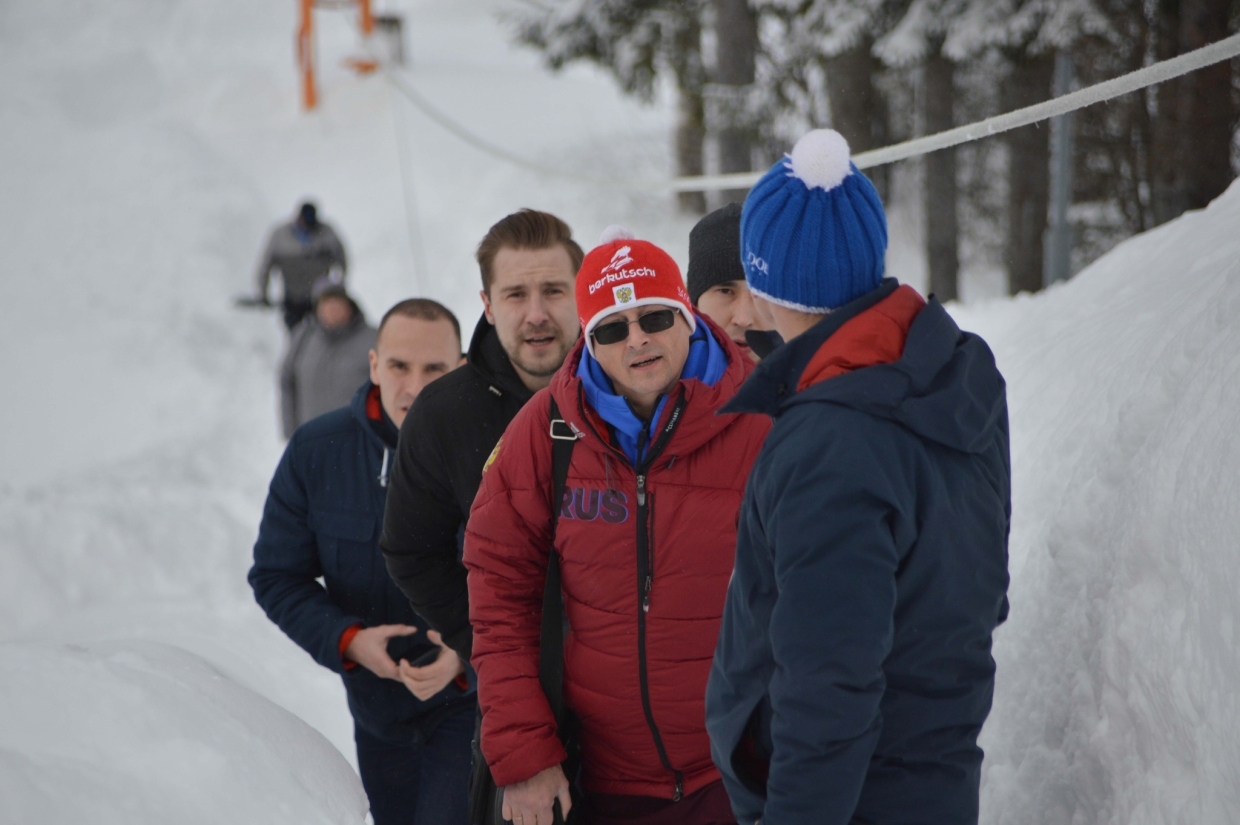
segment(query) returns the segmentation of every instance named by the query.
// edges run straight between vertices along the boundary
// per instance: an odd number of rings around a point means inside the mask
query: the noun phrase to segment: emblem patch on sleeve
[[[496,460],[500,451],[503,439],[501,437],[497,442],[483,466],[482,471],[484,475]]]

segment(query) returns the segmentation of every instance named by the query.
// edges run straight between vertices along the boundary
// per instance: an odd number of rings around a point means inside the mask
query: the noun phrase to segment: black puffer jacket
[[[433,382],[420,393],[402,425],[396,458],[392,469],[382,535],[380,543],[390,575],[415,609],[466,662],[472,650],[466,571],[460,560],[460,536],[481,480],[483,466],[511,420],[532,396],[516,373],[493,328],[484,315],[478,323],[469,348],[469,364]]]

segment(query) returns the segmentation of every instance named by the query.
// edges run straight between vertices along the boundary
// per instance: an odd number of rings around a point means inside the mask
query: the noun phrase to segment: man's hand
[[[359,630],[344,652],[344,657],[363,666],[379,677],[396,680],[401,680],[398,664],[389,657],[386,649],[387,643],[392,637],[410,635],[417,632],[417,627],[399,624],[397,625],[383,625]]]
[[[443,644],[441,635],[436,631],[430,630],[427,635],[431,642],[441,648],[436,661],[419,669],[412,666],[403,658],[399,664],[399,678],[418,699],[425,701],[436,695],[459,675],[464,672],[464,665],[454,651]]]
[[[502,817],[516,825],[553,825],[553,801],[558,798],[560,802],[562,815],[567,818],[572,806],[568,782],[560,766],[556,765],[542,771],[528,780],[504,787]]]

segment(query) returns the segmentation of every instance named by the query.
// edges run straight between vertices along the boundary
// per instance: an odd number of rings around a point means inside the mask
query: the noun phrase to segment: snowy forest
[[[552,69],[584,60],[606,68],[626,94],[651,101],[660,81],[675,87],[678,114],[675,138],[677,174],[764,169],[809,128],[829,126],[843,133],[855,153],[1019,109],[1215,42],[1240,29],[1240,4],[1230,0],[740,0],[554,2],[539,0],[510,16],[518,41],[538,50]],[[1240,165],[1240,76],[1233,60],[1069,117],[1068,273],[1053,273],[1044,258],[1052,193],[1052,129],[1043,124],[924,157],[917,162],[930,292],[945,300],[955,300],[962,255],[992,261],[1006,270],[1008,293],[1032,292],[1087,265],[1122,239],[1204,206],[1226,189]],[[707,208],[707,193],[682,193],[680,207],[699,214]],[[880,167],[873,176],[885,198],[891,193],[893,169]]]
[[[766,172],[812,127],[836,128],[856,155],[999,115],[1176,59],[1227,38],[1240,49],[1240,0],[372,0],[371,10],[403,48],[401,63],[361,28],[360,0],[115,0],[67,3],[0,1],[0,387],[0,824],[366,825],[375,821],[363,779],[344,628],[312,653],[264,612],[248,579],[288,440],[282,395],[294,338],[278,294],[255,295],[275,227],[293,226],[309,201],[347,252],[347,279],[326,285],[372,335],[389,308],[414,297],[434,300],[459,321],[448,364],[489,324],[477,251],[490,226],[525,207],[558,215],[586,253],[619,224],[688,272],[691,233],[703,215],[748,193],[713,188],[673,193],[673,177]],[[978,822],[991,825],[1230,825],[1240,820],[1240,180],[1240,58],[1230,58],[1058,118],[865,170],[880,196],[890,239],[875,264],[919,303],[934,293],[945,325],[983,340],[1002,379],[1010,436],[1009,615],[993,632],[993,701],[979,736]],[[378,546],[393,445],[374,438],[353,468],[378,512],[325,519],[324,555],[346,567],[345,541],[370,551],[357,565],[404,607]],[[382,403],[353,384],[356,418],[395,425]],[[739,521],[711,513],[682,529],[687,542]],[[310,564],[300,582],[318,596],[327,575]],[[312,65],[317,102],[306,106],[307,67]],[[348,367],[367,376],[368,350]],[[613,528],[604,517],[574,526]]]

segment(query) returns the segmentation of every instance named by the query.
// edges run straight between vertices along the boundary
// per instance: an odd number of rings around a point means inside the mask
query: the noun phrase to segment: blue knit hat
[[[748,285],[753,292],[774,303],[799,311],[820,314],[843,305],[878,287],[883,277],[887,234],[885,214],[874,185],[851,163],[848,144],[838,132],[826,129],[809,132],[798,141],[789,156],[775,164],[752,189],[745,200],[741,222],[741,252]]]

